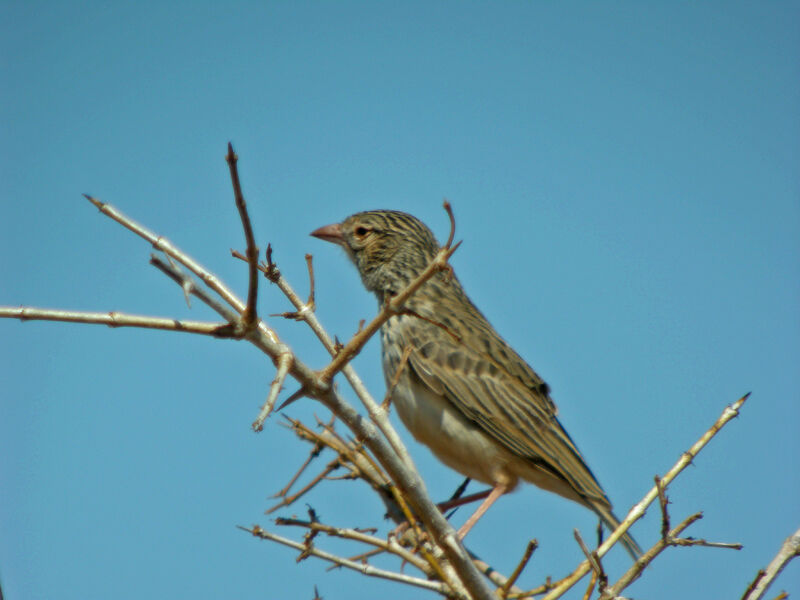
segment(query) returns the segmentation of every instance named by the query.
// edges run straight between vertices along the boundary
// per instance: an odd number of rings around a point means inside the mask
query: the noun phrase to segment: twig
[[[667,540],[668,533],[670,528],[670,520],[667,508],[668,502],[661,479],[658,475],[654,475],[654,479],[656,486],[662,516],[661,533],[662,539]]]
[[[547,576],[544,583],[534,588],[518,593],[510,595],[509,598],[514,599],[523,598],[527,600],[532,597],[538,595],[545,593],[557,587],[563,580],[553,582],[550,576]]]
[[[275,520],[276,525],[304,527],[312,531],[321,532],[333,537],[337,537],[351,540],[370,545],[385,552],[393,554],[399,557],[404,561],[412,565],[424,573],[429,574],[430,570],[424,561],[395,542],[382,539],[354,529],[335,527],[318,522],[306,521],[298,519],[279,518]]]
[[[684,453],[671,469],[662,477],[661,481],[664,486],[668,485],[673,479],[689,465],[694,458],[713,437],[731,420],[739,414],[739,410],[751,394],[747,393],[732,405],[725,408],[717,420],[688,451]],[[655,485],[639,503],[634,506],[619,526],[597,550],[598,556],[604,556],[613,545],[618,541],[631,525],[643,516],[646,509],[658,496],[658,489]],[[588,559],[582,563],[554,589],[541,600],[553,600],[560,597],[584,576],[591,568]],[[641,557],[636,563],[641,563]]]
[[[309,277],[309,296],[306,305],[311,311],[315,310],[315,282],[313,266],[313,258],[311,254],[307,253],[305,257],[307,264],[308,271]]]
[[[591,565],[592,568],[597,577],[598,585],[598,589],[601,593],[607,588],[608,578],[603,568],[599,557],[596,551],[590,551],[582,538],[577,528],[573,530],[574,536],[582,551]]]
[[[800,554],[800,528],[791,535],[785,539],[778,552],[766,568],[759,571],[756,577],[742,596],[742,600],[758,600],[764,595],[776,578],[788,563]]]
[[[84,194],[85,198],[91,202],[101,213],[115,221],[152,244],[154,248],[173,258],[192,272],[206,285],[220,296],[240,314],[245,310],[246,306],[234,293],[213,274],[187,254],[174,245],[165,237],[158,235],[132,219],[111,205],[101,201],[89,195]],[[275,344],[280,343],[277,335],[261,320],[257,327]]]
[[[252,426],[254,431],[262,431],[264,422],[271,412],[273,408],[293,360],[293,354],[290,352],[284,352],[278,359],[278,367],[276,375],[272,382],[268,396]]]
[[[276,498],[280,498],[286,496],[289,492],[289,491],[312,461],[319,456],[324,447],[325,447],[323,443],[317,440],[308,440],[313,442],[313,446],[308,456],[298,470],[284,487],[271,497]],[[291,429],[291,419],[286,417],[290,424],[289,426]]]
[[[256,328],[248,331],[243,331],[236,325],[238,314],[224,306],[208,293],[206,289],[195,285],[188,276],[171,264],[163,261],[158,256],[153,256],[150,262],[166,274],[182,288],[188,287],[189,291],[227,320],[227,324],[218,327],[212,335],[237,339],[243,335],[249,341],[272,358],[276,365],[282,356],[292,354],[290,349],[284,344],[273,340],[277,336],[265,334],[262,329],[263,321],[259,320]],[[292,355],[292,360],[288,364],[289,371],[299,382],[315,382],[315,373],[306,365]],[[330,391],[329,388],[316,388],[313,392],[308,390],[304,387],[294,395],[311,395],[315,393],[319,397]]]
[[[392,395],[406,366],[412,350],[410,345],[405,347],[400,361],[390,384],[387,389],[384,399],[380,406],[385,410],[388,410],[391,400]]]
[[[694,546],[714,548],[738,550],[741,550],[745,547],[740,543],[714,542],[710,542],[704,539],[689,538],[677,538],[669,540],[669,545],[674,546],[687,547]]]
[[[226,159],[229,168],[236,206],[239,213],[243,228],[246,242],[246,254],[248,258],[249,270],[247,304],[241,316],[242,325],[246,331],[255,326],[258,319],[257,312],[258,274],[257,267],[259,251],[256,245],[251,222],[241,188],[237,165],[238,157],[234,152],[231,144],[229,141]]]
[[[593,591],[598,579],[597,571],[592,570],[592,572],[590,576],[590,580],[584,593],[582,600],[590,600]]]
[[[507,580],[498,591],[501,598],[506,598],[510,590],[526,566],[535,550],[538,546],[538,541],[535,539],[531,539],[528,543],[522,557],[516,567]]]
[[[327,475],[341,466],[341,459],[338,457],[327,464],[325,468],[306,485],[295,493],[290,496],[284,496],[281,501],[269,508],[265,513],[270,514],[281,508],[292,504],[304,495],[327,476]]]
[[[314,431],[301,422],[287,417],[296,435],[301,438],[331,449],[339,455],[340,464],[348,460],[352,469],[356,470],[361,478],[377,491],[384,492],[390,480],[388,476],[372,461],[367,459],[366,453],[361,446],[353,442],[348,442],[343,439],[334,431],[332,427],[326,426],[323,431],[319,432]]]
[[[298,421],[290,420],[297,434],[309,440],[319,441],[331,447],[340,455],[338,461],[347,460],[357,471],[358,476],[364,479],[376,490],[387,505],[391,517],[396,521],[410,523],[417,548],[433,572],[453,589],[456,583],[437,559],[425,545],[419,546],[420,542],[427,539],[412,514],[403,496],[392,482],[380,469],[371,456],[362,449],[360,444],[347,443],[332,429],[331,425],[319,422],[325,429],[326,436],[314,433]],[[295,496],[305,492],[327,476],[327,469],[319,475]],[[289,501],[295,501],[294,497]]]
[[[307,305],[297,294],[285,278],[283,278],[277,266],[272,260],[272,246],[268,244],[266,254],[266,262],[259,265],[259,269],[263,272],[266,277],[280,289],[295,308],[296,312],[280,314],[300,317],[307,323],[331,356],[336,356],[341,349],[341,345],[330,337],[318,320],[314,311],[307,309]],[[344,366],[342,372],[365,407],[370,417],[384,435],[400,458],[407,465],[411,465],[409,456],[397,433],[390,425],[385,411],[381,410],[353,368],[349,364]],[[236,251],[232,251],[232,255],[243,260],[247,260],[245,256]],[[281,407],[289,404],[288,399]]]
[[[660,539],[646,552],[625,572],[613,586],[607,588],[601,598],[603,600],[609,600],[614,598],[624,589],[639,577],[645,568],[665,549],[669,546],[668,539],[671,537],[677,538],[680,533],[693,523],[703,517],[701,513],[696,513],[688,517],[668,533],[665,539]]]
[[[452,246],[454,238],[455,230],[455,220],[453,211],[450,202],[445,198],[443,202],[443,207],[447,213],[449,218],[450,224],[450,228],[449,235],[444,247],[449,248]]]
[[[369,564],[355,562],[318,549],[312,546],[308,548],[303,544],[268,532],[257,526],[250,528],[238,526],[238,528],[248,532],[256,537],[276,542],[342,566],[372,577],[376,577],[399,582],[437,592],[448,597],[457,597],[444,583],[431,581],[377,568]]]
[[[305,257],[310,280],[308,300],[294,311],[288,311],[271,315],[299,321],[307,321],[309,316],[315,309],[315,285],[312,255],[307,253]],[[271,258],[271,247],[268,246],[267,257],[267,263],[259,265],[259,269],[262,270],[267,278],[275,284],[280,278],[280,273]]]
[[[22,321],[38,320],[106,325],[113,328],[120,327],[132,327],[191,333],[216,336],[221,323],[191,321],[131,314],[112,311],[104,313],[98,312],[72,311],[45,309],[30,307],[0,307],[0,318],[16,318]]]
[[[202,287],[196,285],[193,279],[185,273],[167,255],[167,262],[158,255],[152,253],[150,263],[171,279],[180,287],[185,295],[194,295],[215,311],[226,319],[227,323],[220,326],[215,335],[233,339],[242,339],[244,332],[236,329],[235,324],[238,319],[238,314],[220,302]]]
[[[356,561],[365,562],[370,558],[384,553],[384,550],[380,548],[376,548],[347,558],[350,560]],[[334,569],[338,566],[332,565],[325,570],[329,571]]]

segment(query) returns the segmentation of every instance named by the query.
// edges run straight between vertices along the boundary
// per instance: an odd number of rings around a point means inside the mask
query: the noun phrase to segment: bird
[[[427,446],[441,462],[465,476],[492,486],[481,505],[457,532],[462,539],[498,497],[515,489],[522,480],[590,508],[612,532],[619,524],[610,501],[558,417],[549,386],[497,332],[469,298],[452,269],[437,272],[410,297],[381,327],[382,365],[391,400],[401,421],[417,441]],[[381,306],[408,286],[430,263],[441,248],[433,233],[423,222],[408,213],[392,210],[371,210],[353,214],[341,222],[318,228],[309,235],[341,246],[357,268],[365,288],[375,294]],[[634,560],[642,554],[639,545],[627,532],[620,540]]]

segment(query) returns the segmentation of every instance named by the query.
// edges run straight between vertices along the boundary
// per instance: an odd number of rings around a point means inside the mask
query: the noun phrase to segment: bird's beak
[[[310,235],[329,242],[344,245],[344,239],[340,224],[337,223],[321,227],[310,233]]]

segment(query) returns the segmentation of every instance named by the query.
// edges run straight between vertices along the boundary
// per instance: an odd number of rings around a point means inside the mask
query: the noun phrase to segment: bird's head
[[[324,226],[312,232],[312,236],[337,244],[343,247],[358,269],[366,288],[376,293],[380,299],[398,292],[423,271],[438,251],[439,246],[433,234],[420,220],[406,213],[387,210],[373,210],[354,214],[340,223]]]

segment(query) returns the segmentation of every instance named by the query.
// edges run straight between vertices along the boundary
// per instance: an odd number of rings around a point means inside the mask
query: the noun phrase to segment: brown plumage
[[[412,350],[391,398],[401,419],[417,440],[428,446],[441,461],[466,476],[493,486],[493,491],[460,531],[463,536],[498,497],[515,488],[520,478],[590,508],[613,530],[619,524],[610,502],[575,445],[558,420],[547,384],[498,334],[469,299],[455,276],[438,272],[405,303],[406,312],[390,318],[381,330],[383,366],[387,383],[394,377],[407,346]],[[399,292],[427,266],[440,248],[433,234],[423,223],[411,215],[397,211],[379,210],[354,214],[340,223],[314,230],[313,236],[342,245],[357,267],[366,288],[375,293],[380,301]],[[627,535],[621,540],[633,558],[642,553],[635,541]]]

